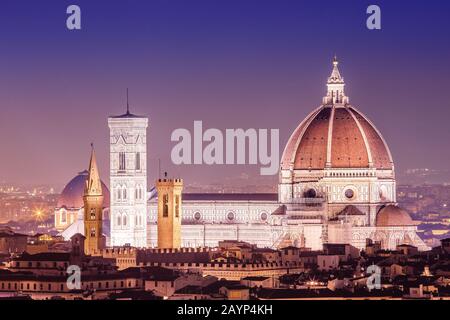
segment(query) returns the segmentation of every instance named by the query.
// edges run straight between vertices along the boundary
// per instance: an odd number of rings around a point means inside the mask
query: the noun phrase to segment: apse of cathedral
[[[110,138],[110,212],[108,242],[110,246],[158,247],[162,242],[160,233],[164,232],[164,246],[177,247],[216,247],[221,240],[235,240],[249,242],[261,247],[277,248],[292,246],[321,250],[324,243],[346,243],[360,249],[364,248],[368,239],[379,241],[384,249],[393,249],[399,244],[411,244],[422,250],[428,249],[417,233],[417,225],[405,210],[398,207],[396,201],[396,186],[394,162],[387,143],[373,123],[355,106],[350,104],[350,99],[345,93],[345,82],[340,72],[338,59],[334,57],[331,73],[326,83],[327,91],[321,105],[310,113],[293,132],[286,145],[281,160],[279,174],[278,194],[183,194],[176,223],[172,229],[165,223],[170,220],[173,224],[176,201],[175,193],[160,182],[156,192],[147,192],[146,141],[147,117],[131,114],[128,107],[125,114],[109,118]],[[73,231],[72,223],[66,223],[65,237],[70,237]],[[170,219],[160,212],[170,203]],[[173,201],[166,203],[161,198],[161,189],[164,197],[170,193]],[[61,206],[54,216],[61,218]],[[107,190],[103,187],[106,202]]]

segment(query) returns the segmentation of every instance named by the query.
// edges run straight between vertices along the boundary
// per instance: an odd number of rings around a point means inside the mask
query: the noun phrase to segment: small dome
[[[402,226],[414,226],[415,224],[409,214],[403,209],[397,206],[393,205],[389,205],[382,208],[378,213],[376,219],[376,227]]]
[[[83,198],[85,183],[88,175],[88,171],[84,170],[86,171],[81,172],[70,181],[64,188],[58,199],[57,206],[59,208],[63,207],[70,208],[80,208],[84,207]],[[109,207],[110,203],[110,197],[109,190],[102,180],[103,204],[104,207]]]

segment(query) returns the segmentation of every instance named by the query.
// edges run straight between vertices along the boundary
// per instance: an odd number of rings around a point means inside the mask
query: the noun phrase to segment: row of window
[[[119,166],[118,170],[120,171],[124,171],[127,170],[126,155],[126,153],[124,152],[119,152],[118,157],[119,155]],[[135,155],[135,162],[134,169],[138,171],[142,170],[141,169],[141,154],[138,152],[136,152]]]
[[[116,199],[119,201],[126,201],[128,196],[127,188],[124,186],[120,186],[116,188],[116,193],[115,191],[116,197]],[[144,188],[142,185],[138,185],[135,189],[135,195],[134,195],[136,200],[140,200],[144,199]]]
[[[128,216],[125,214],[118,214],[116,218],[116,226],[121,227],[126,227],[129,222]],[[138,226],[143,226],[144,224],[144,220],[142,215],[136,215],[135,218],[135,225]]]
[[[2,282],[0,286],[2,290],[19,290],[19,286],[21,290],[30,290],[37,291],[39,287],[39,291],[45,291],[43,290],[52,291],[64,291],[66,288],[65,284],[61,283],[62,284],[55,284],[47,283],[45,286],[44,283],[39,283],[39,285],[36,283],[29,284],[31,283],[20,283],[20,287],[17,282],[12,283],[10,282],[6,283]],[[126,281],[106,281],[103,286],[102,282],[98,282],[96,286],[94,282],[84,285],[85,289],[94,289],[94,287],[98,289],[118,288],[131,287],[133,286],[133,282],[129,281],[126,284]],[[139,280],[135,280],[135,287],[139,287]]]
[[[231,211],[229,212],[228,212],[226,216],[228,220],[232,221],[233,220],[235,219],[235,213]],[[202,214],[198,211],[194,213],[193,218],[198,221],[200,221],[202,218]],[[268,215],[266,212],[262,212],[260,215],[260,220],[265,221],[268,219]]]
[[[168,217],[169,211],[169,196],[168,194],[164,194],[163,197],[163,217]],[[177,219],[180,215],[180,206],[181,200],[180,195],[175,195],[175,216]]]

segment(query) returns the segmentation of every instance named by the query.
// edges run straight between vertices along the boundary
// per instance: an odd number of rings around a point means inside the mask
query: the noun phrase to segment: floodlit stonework
[[[182,245],[188,247],[217,246],[219,240],[238,240],[256,244],[261,247],[279,248],[290,245],[320,250],[324,243],[349,243],[360,249],[364,248],[367,238],[381,241],[383,248],[394,249],[396,245],[403,243],[413,244],[423,250],[428,248],[417,235],[415,222],[404,217],[406,212],[401,211],[402,219],[394,218],[399,215],[396,205],[396,186],[394,164],[388,145],[373,123],[355,107],[349,104],[349,99],[344,92],[345,83],[338,68],[338,62],[335,57],[331,74],[327,82],[327,93],[321,105],[305,118],[294,131],[286,145],[280,165],[278,195],[264,194],[183,194]],[[158,219],[157,194],[150,196],[148,207],[148,247],[157,247]]]
[[[407,212],[397,207],[395,169],[390,150],[385,140],[372,122],[354,106],[349,103],[350,99],[345,93],[345,84],[335,57],[327,85],[327,92],[321,105],[307,116],[293,132],[285,147],[280,164],[278,194],[181,194],[181,187],[170,188],[162,183],[157,184],[156,191],[147,193],[146,138],[147,118],[128,113],[108,119],[110,131],[110,246],[122,246],[128,244],[135,247],[166,248],[191,247],[216,247],[221,240],[235,240],[248,242],[261,247],[277,248],[292,246],[321,250],[324,243],[348,243],[360,249],[365,247],[367,239],[379,241],[384,249],[393,249],[403,243],[416,246],[421,250],[428,249],[417,233],[417,226]],[[163,199],[159,198],[165,194],[169,194],[169,207],[175,210],[175,195],[182,197],[179,208],[180,214],[175,221],[163,216]],[[60,206],[56,219],[61,219],[61,213],[69,208]]]
[[[135,247],[145,247],[147,244],[147,208],[146,204],[147,184],[147,157],[146,132],[148,124],[148,118],[131,114],[128,108],[125,114],[118,116],[109,117],[108,122],[110,130],[110,181],[111,205],[110,209],[111,217],[111,246],[122,246],[128,244]]]
[[[182,210],[182,195],[183,181],[180,179],[158,179],[156,186],[159,197],[158,198],[158,248],[168,249],[179,248],[181,247],[181,232]]]

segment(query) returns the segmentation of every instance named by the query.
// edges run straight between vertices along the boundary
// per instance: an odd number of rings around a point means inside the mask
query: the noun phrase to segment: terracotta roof
[[[416,225],[407,212],[403,209],[397,206],[393,205],[389,205],[382,208],[378,213],[376,217],[376,227],[393,226],[412,226]]]
[[[183,201],[270,201],[270,202],[278,200],[278,193],[183,193]]]
[[[353,106],[329,106],[325,105],[316,110],[299,125],[290,138],[284,151],[281,163],[282,169],[323,169],[326,165],[328,156],[332,168],[367,168],[371,165],[379,169],[392,169],[393,163],[390,152],[381,135],[369,120]]]
[[[53,262],[62,261],[69,261],[70,259],[70,253],[51,252],[47,252],[34,254],[29,254],[26,252],[19,257],[14,259],[16,261],[55,261]]]
[[[351,215],[349,216],[356,215],[366,215],[362,212],[356,207],[352,205],[347,205],[343,210],[338,213],[338,215]]]

